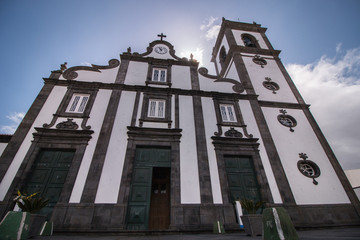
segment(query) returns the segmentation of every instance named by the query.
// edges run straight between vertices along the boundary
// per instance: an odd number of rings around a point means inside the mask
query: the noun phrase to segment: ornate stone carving
[[[63,73],[63,77],[68,80],[73,80],[78,77],[78,73],[75,72],[81,70],[89,71],[102,72],[98,69],[109,69],[114,68],[120,65],[120,61],[116,59],[112,59],[108,61],[109,65],[107,66],[101,66],[92,64],[92,66],[91,67],[87,66],[78,66],[69,68]]]
[[[243,134],[233,128],[232,126],[231,128],[223,134],[227,137],[231,137],[242,138],[243,135],[241,135]]]
[[[284,126],[289,127],[291,132],[295,132],[293,131],[295,130],[291,129],[297,125],[297,121],[292,116],[285,114],[287,113],[286,110],[282,109],[278,111],[283,114],[281,116],[281,114],[277,116],[278,121]]]
[[[267,64],[267,61],[262,57],[258,55],[255,55],[253,59],[252,59],[254,63],[260,65],[262,69],[263,68],[265,67],[263,66]]]
[[[314,185],[318,185],[318,182],[314,179],[318,177],[321,175],[320,169],[316,163],[310,160],[307,160],[308,157],[306,153],[299,153],[299,157],[303,159],[297,162],[297,166],[300,172],[305,176],[313,179],[313,183]]]
[[[215,79],[214,83],[215,82],[223,82],[232,83],[233,85],[232,90],[237,93],[241,93],[244,91],[244,87],[243,86],[240,82],[233,79],[226,78],[220,77],[222,76],[217,76],[208,74],[208,69],[202,67],[198,69],[199,74],[203,76],[211,79]]]
[[[68,118],[67,121],[64,121],[56,125],[56,128],[59,129],[65,129],[74,130],[78,129],[78,125],[77,123],[72,121],[73,119]]]
[[[271,91],[272,91],[273,94],[276,94],[276,90],[277,91],[280,89],[279,85],[275,82],[274,83],[270,77],[265,77],[265,80],[267,80],[263,82],[263,86],[267,89]]]

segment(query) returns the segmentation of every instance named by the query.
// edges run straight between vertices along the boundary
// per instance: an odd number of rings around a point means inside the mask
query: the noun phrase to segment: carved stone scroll
[[[78,77],[78,73],[75,72],[81,70],[90,71],[101,72],[100,69],[111,69],[116,67],[120,65],[120,61],[116,59],[112,59],[108,61],[109,65],[107,66],[101,66],[92,64],[92,66],[78,66],[69,68],[63,73],[63,77],[68,80],[73,80]]]

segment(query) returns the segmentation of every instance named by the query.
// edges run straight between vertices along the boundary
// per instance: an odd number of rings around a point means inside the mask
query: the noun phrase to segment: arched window
[[[255,38],[252,36],[248,34],[244,34],[242,35],[242,39],[243,41],[245,46],[248,47],[252,47],[257,48],[259,47]]]
[[[223,45],[220,51],[220,62],[223,63],[225,62],[227,55],[226,50],[224,46]]]

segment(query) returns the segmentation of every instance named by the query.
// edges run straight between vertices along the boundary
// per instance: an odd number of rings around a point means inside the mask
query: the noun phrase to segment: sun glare
[[[180,57],[185,57],[189,59],[190,59],[191,54],[193,55],[193,59],[194,59],[199,62],[200,67],[201,66],[203,62],[203,52],[204,50],[200,48],[196,48],[196,50],[185,50],[180,52]]]

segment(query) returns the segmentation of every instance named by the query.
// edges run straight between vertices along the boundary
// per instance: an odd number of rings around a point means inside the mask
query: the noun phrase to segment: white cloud
[[[80,66],[90,66],[91,68],[92,64],[88,62],[82,62],[81,61]]]
[[[360,153],[360,128],[357,126],[360,119],[360,57],[360,48],[356,48],[348,51],[338,59],[323,56],[318,62],[306,65],[292,64],[287,65],[286,68],[297,86],[301,94],[307,103],[311,104],[311,110],[337,157],[344,169],[360,168],[360,163],[359,159]],[[341,44],[335,48],[340,51]]]
[[[1,132],[7,134],[13,134],[22,120],[25,114],[26,113],[19,112],[21,113],[15,112],[14,113],[10,113],[10,115],[8,115],[5,117],[12,121],[11,122],[9,125],[1,126],[0,129]]]
[[[207,40],[211,40],[216,38],[220,30],[220,27],[222,26],[218,25],[214,25],[216,26],[212,26],[207,32],[205,36],[205,37]]]
[[[342,43],[338,43],[336,47],[336,53],[340,53],[341,51]]]
[[[206,23],[200,26],[200,30],[205,31],[207,31],[206,32],[205,36],[206,40],[211,40],[217,37],[218,34],[221,26],[220,24],[215,24],[219,18],[210,16],[210,18],[206,20]]]
[[[205,24],[200,26],[200,30],[204,30],[211,27],[213,24],[218,18],[217,18],[210,16],[210,18],[206,20],[208,22]]]

